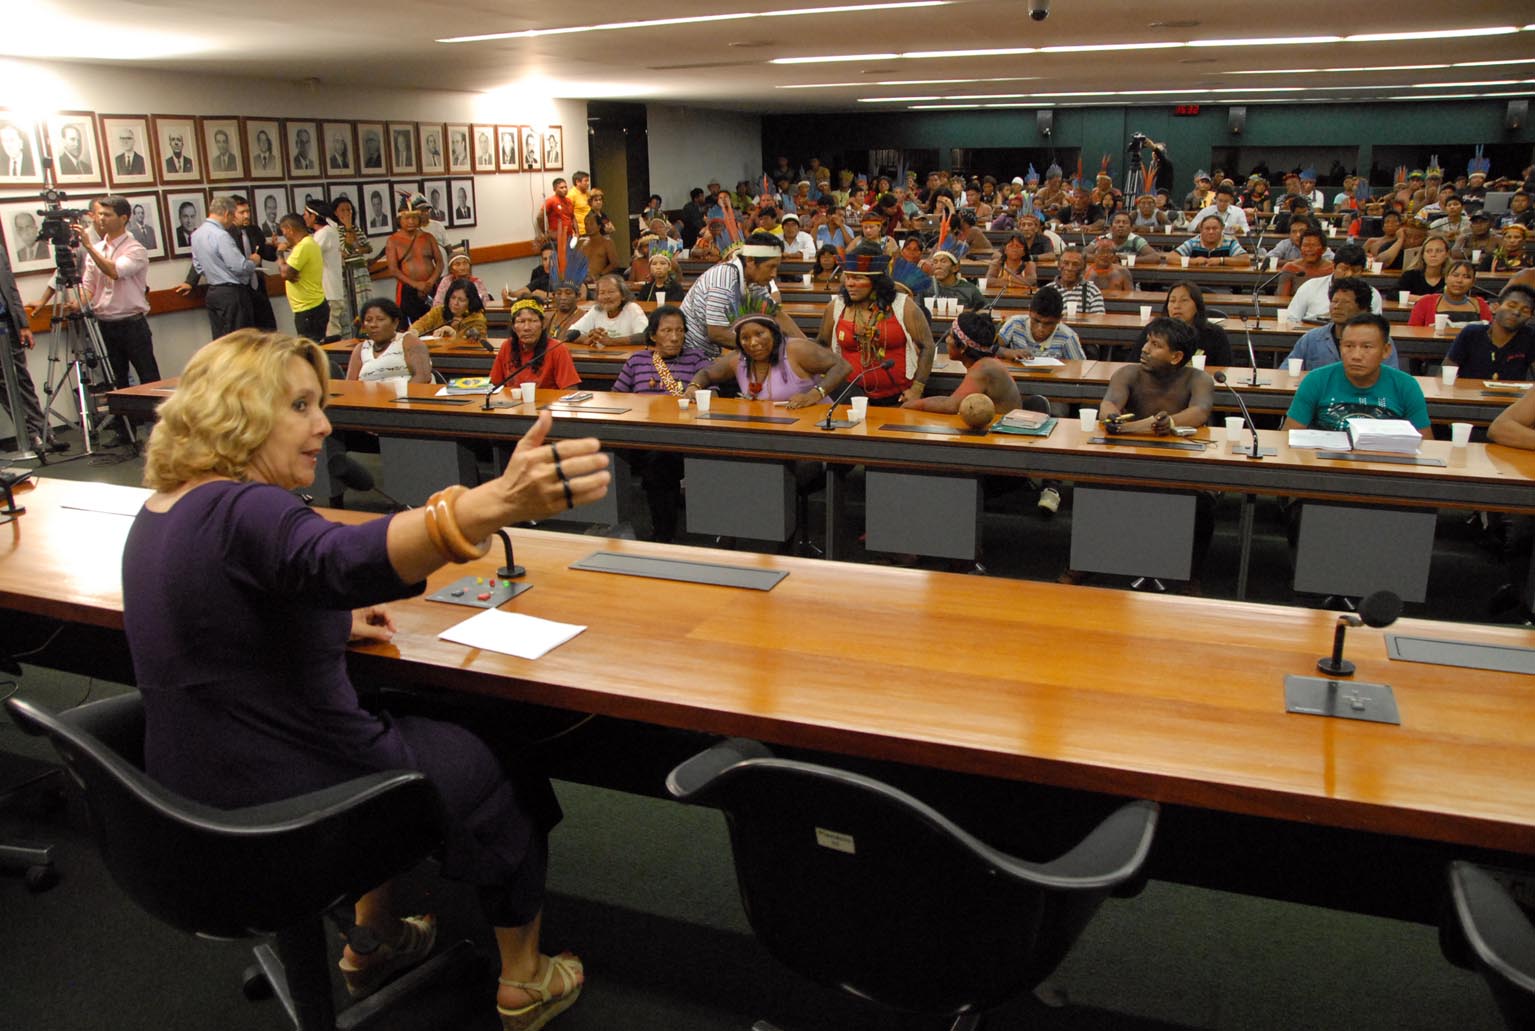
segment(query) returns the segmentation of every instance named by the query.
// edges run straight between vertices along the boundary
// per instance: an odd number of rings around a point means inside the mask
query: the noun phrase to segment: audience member
[[[966,369],[965,376],[952,394],[946,397],[934,396],[906,402],[902,407],[949,414],[957,413],[963,400],[973,394],[983,394],[991,400],[997,415],[1004,415],[1022,406],[1019,390],[1006,365],[996,357],[999,349],[996,325],[987,313],[966,311],[961,313],[953,322],[945,338],[946,351],[949,358],[960,362]]]
[[[1505,287],[1489,322],[1475,322],[1462,328],[1448,349],[1444,364],[1459,367],[1460,375],[1473,379],[1522,382],[1530,378],[1532,361],[1535,357],[1535,328],[1528,321],[1535,312],[1535,289],[1521,284],[1513,284]]]
[[[1296,290],[1284,312],[1291,322],[1324,322],[1330,318],[1330,287],[1334,280],[1362,276],[1366,270],[1366,259],[1361,248],[1352,244],[1339,247],[1330,271],[1325,275],[1307,279]],[[1369,310],[1378,314],[1383,311],[1383,300],[1378,290],[1371,286]]]
[[[441,274],[440,253],[435,241],[422,231],[420,217],[416,211],[407,207],[398,212],[399,229],[386,240],[384,259],[389,274],[397,280],[396,301],[409,320],[419,319],[430,307],[430,290]]]
[[[1002,325],[998,334],[1000,341],[999,356],[1021,361],[1037,357],[1048,357],[1062,361],[1085,360],[1086,355],[1077,333],[1064,322],[1064,303],[1059,292],[1052,290],[1040,290],[1032,297],[1028,314],[1012,315]]]
[[[1079,314],[1103,314],[1105,310],[1102,292],[1098,286],[1084,278],[1086,260],[1082,252],[1074,248],[1068,248],[1059,255],[1056,279],[1040,288],[1055,291],[1061,295],[1064,302],[1076,302]]]
[[[457,279],[450,281],[442,303],[434,306],[410,327],[411,332],[422,337],[443,339],[457,338],[469,341],[482,341],[488,337],[488,323],[481,294],[474,282],[468,279]]]
[[[1328,289],[1329,305],[1327,324],[1300,335],[1286,359],[1303,359],[1303,368],[1307,371],[1340,361],[1340,348],[1343,330],[1356,315],[1369,312],[1368,305],[1372,298],[1372,288],[1362,278],[1334,276],[1330,280]],[[1386,361],[1393,367],[1400,367],[1399,357],[1390,340],[1388,328]]]
[[[864,374],[858,386],[874,405],[893,405],[922,397],[933,363],[935,347],[927,319],[916,302],[898,289],[889,275],[890,259],[882,251],[862,243],[846,254],[841,292],[828,303],[817,337],[817,343],[841,353],[855,375]],[[886,360],[892,362],[890,369],[882,366]]]
[[[279,222],[284,242],[278,245],[278,270],[285,282],[286,295],[294,318],[296,335],[318,342],[323,341],[328,334],[329,306],[323,287],[323,257],[304,220],[298,214],[288,213]]]
[[[511,305],[512,334],[502,344],[493,363],[490,375],[492,382],[512,389],[525,382],[535,382],[540,389],[566,389],[579,385],[581,381],[564,341],[551,341],[540,304],[531,298],[524,298]],[[565,291],[557,287],[556,296]]]
[[[1283,428],[1344,431],[1349,417],[1407,420],[1426,437],[1430,435],[1430,424],[1423,393],[1415,379],[1387,362],[1394,352],[1389,335],[1389,325],[1383,317],[1362,310],[1366,294],[1355,285],[1363,282],[1343,280],[1334,284],[1335,295],[1352,291],[1359,312],[1344,322],[1335,345],[1339,360],[1312,368],[1300,383],[1285,418]]]
[[[374,298],[364,304],[359,320],[361,337],[351,352],[345,377],[348,380],[369,382],[404,378],[413,383],[425,384],[432,382],[432,363],[428,348],[413,331],[402,331],[399,327],[404,314],[395,303],[385,298]]]
[[[1443,284],[1443,292],[1423,296],[1413,305],[1408,321],[1409,325],[1426,326],[1434,325],[1437,314],[1446,314],[1452,323],[1492,319],[1492,311],[1485,300],[1471,293],[1475,286],[1476,273],[1474,265],[1470,261],[1459,260],[1451,262]]]
[[[1181,259],[1187,257],[1187,266],[1250,266],[1250,261],[1241,245],[1233,238],[1224,237],[1224,224],[1218,215],[1209,215],[1198,223],[1198,234],[1181,244],[1167,256],[1167,264],[1182,264]]]
[[[1216,367],[1229,367],[1232,363],[1232,349],[1228,336],[1223,328],[1210,322],[1207,316],[1204,294],[1198,283],[1191,280],[1177,283],[1168,290],[1160,315],[1190,326],[1195,333],[1194,354],[1205,354],[1207,364]]]
[[[595,302],[566,333],[565,340],[600,349],[610,344],[621,346],[644,344],[648,318],[636,302],[622,277],[612,272],[596,278]]]

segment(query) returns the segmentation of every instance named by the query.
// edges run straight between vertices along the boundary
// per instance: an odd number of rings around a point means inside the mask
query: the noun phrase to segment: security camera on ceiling
[[[1037,22],[1046,20],[1050,13],[1050,0],[1028,0],[1028,14],[1031,19]]]

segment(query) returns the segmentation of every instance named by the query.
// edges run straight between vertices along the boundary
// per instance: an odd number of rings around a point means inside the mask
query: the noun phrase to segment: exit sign
[[[1181,104],[1175,106],[1173,113],[1176,116],[1197,116],[1200,112],[1200,104]]]

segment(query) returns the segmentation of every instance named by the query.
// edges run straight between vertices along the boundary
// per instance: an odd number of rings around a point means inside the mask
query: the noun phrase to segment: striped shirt
[[[686,350],[697,350],[712,358],[720,353],[720,348],[708,335],[709,326],[728,327],[742,303],[748,288],[740,259],[732,259],[709,268],[695,280],[680,304],[687,323]],[[753,285],[749,287],[752,296],[767,297],[765,288]]]
[[[1105,307],[1101,289],[1094,283],[1084,280],[1069,288],[1063,288],[1056,282],[1045,283],[1040,289],[1053,289],[1061,294],[1064,302],[1076,301],[1080,314],[1105,314]]]
[[[618,374],[613,387],[614,392],[655,393],[666,393],[654,364],[652,350],[644,349],[630,356]],[[680,387],[685,389],[697,373],[711,363],[711,359],[700,350],[684,350],[677,357],[663,361]]]
[[[1063,322],[1058,325],[1052,335],[1043,342],[1035,341],[1030,329],[1028,314],[1020,314],[1007,318],[997,334],[1002,347],[1026,352],[1039,356],[1048,356],[1064,361],[1085,359],[1085,353],[1076,332]]]

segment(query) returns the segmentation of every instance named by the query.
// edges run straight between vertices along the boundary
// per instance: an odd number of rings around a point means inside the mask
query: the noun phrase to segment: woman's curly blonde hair
[[[326,353],[311,340],[285,334],[243,328],[207,344],[194,354],[181,376],[176,392],[158,408],[158,420],[148,442],[144,482],[151,489],[168,492],[202,476],[215,475],[244,480],[251,460],[270,435],[277,413],[287,401],[289,360],[297,356],[313,368],[320,383],[322,404],[330,380]]]

